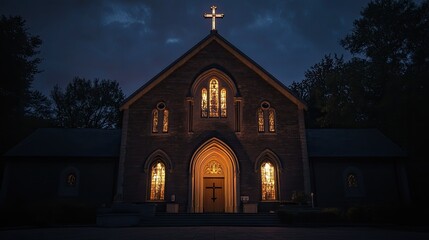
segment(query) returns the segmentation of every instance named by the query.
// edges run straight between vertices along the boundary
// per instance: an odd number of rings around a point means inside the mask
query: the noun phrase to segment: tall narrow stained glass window
[[[275,200],[277,199],[276,188],[276,181],[275,168],[272,163],[268,162],[263,162],[261,166],[261,173],[262,193],[262,200],[264,201],[271,200]]]
[[[158,110],[156,109],[154,109],[152,113],[152,131],[153,133],[157,133],[158,131],[158,125],[159,119]]]
[[[201,117],[207,117],[208,115],[208,100],[207,89],[205,88],[203,88],[201,94]]]
[[[165,133],[168,132],[168,128],[169,116],[169,111],[166,109],[164,109],[163,112],[163,130],[161,130]]]
[[[226,101],[227,99],[227,95],[226,95],[227,93],[225,88],[224,87],[221,91],[221,117],[227,117],[227,111],[226,107],[227,105]]]
[[[210,88],[209,86],[210,96],[210,108],[209,117],[219,117],[219,91],[218,82],[216,79],[212,79],[210,82]]]
[[[258,131],[260,132],[264,132],[265,127],[264,124],[264,113],[262,109],[259,109],[258,112]]]
[[[157,162],[152,166],[151,171],[151,177],[150,196],[150,200],[164,200],[165,186],[165,165],[161,162]]]
[[[269,132],[275,132],[275,111],[273,109],[269,109]]]

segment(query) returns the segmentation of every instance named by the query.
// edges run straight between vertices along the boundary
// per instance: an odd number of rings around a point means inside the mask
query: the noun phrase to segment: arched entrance
[[[213,138],[200,146],[195,152],[192,157],[190,165],[191,200],[190,205],[190,211],[198,213],[207,212],[238,212],[238,182],[239,168],[236,156],[230,147],[223,142],[216,138]]]

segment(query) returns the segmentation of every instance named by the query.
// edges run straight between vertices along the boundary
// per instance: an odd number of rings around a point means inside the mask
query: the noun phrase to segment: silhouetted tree
[[[25,116],[27,116],[27,118],[30,118],[42,120],[52,121],[53,117],[52,101],[42,93],[40,91],[34,90],[30,92],[28,102],[25,108]]]
[[[422,119],[427,118],[426,104],[429,100],[428,88],[429,70],[429,21],[429,1],[423,1],[421,5],[416,5],[412,0],[378,0],[370,3],[361,13],[362,17],[354,22],[354,31],[342,40],[342,45],[353,54],[364,55],[370,64],[374,75],[373,84],[377,86],[375,94],[377,99],[378,127],[384,130],[389,135],[408,149],[412,151],[417,146],[414,140],[421,130],[426,124]]]
[[[58,85],[54,87],[51,94],[54,104],[54,117],[58,125],[62,127],[78,128],[117,128],[120,123],[120,113],[119,108],[121,103],[124,99],[124,95],[117,81],[107,80],[100,80],[96,79],[92,81],[83,78],[75,77],[72,82],[68,84],[64,92]]]
[[[39,72],[38,65],[42,59],[36,57],[39,48],[42,42],[38,36],[31,35],[25,25],[25,21],[19,16],[15,16],[7,17],[2,15],[0,21],[0,97],[2,116],[0,148],[1,153],[11,147],[25,135],[28,134],[27,129],[23,125],[26,106],[30,98],[30,90],[34,75]]]
[[[365,102],[367,91],[364,81],[366,78],[366,66],[365,62],[358,59],[354,59],[349,62],[344,62],[343,57],[327,55],[319,62],[306,71],[304,80],[299,83],[293,82],[290,88],[308,104],[307,123],[307,127],[339,127],[361,127],[371,125],[371,117],[368,111],[367,102]]]

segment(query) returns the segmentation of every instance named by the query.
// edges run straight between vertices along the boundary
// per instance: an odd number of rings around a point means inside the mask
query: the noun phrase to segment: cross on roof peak
[[[212,18],[212,31],[216,31],[216,18],[223,18],[224,16],[224,14],[216,14],[216,11],[217,7],[213,5],[211,8],[212,9],[212,13],[208,14],[210,13],[205,13],[204,16],[206,18]]]

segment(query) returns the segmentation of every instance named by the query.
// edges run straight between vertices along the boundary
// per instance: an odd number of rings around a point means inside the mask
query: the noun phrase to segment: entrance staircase
[[[282,224],[276,213],[215,213],[211,214],[201,213],[156,213],[155,215],[150,217],[141,219],[139,226],[164,226],[162,227],[169,226],[281,226]]]

